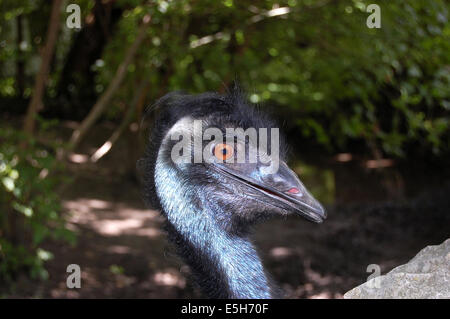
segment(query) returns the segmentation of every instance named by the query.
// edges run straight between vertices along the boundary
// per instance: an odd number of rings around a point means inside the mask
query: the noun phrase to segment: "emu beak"
[[[279,168],[277,172],[272,174],[260,174],[261,180],[261,188],[265,189],[269,196],[278,199],[286,204],[297,214],[313,222],[321,223],[327,217],[327,213],[321,204],[311,195],[295,173],[284,162],[280,162]]]
[[[318,201],[311,195],[295,173],[284,162],[280,162],[277,172],[273,173],[265,173],[263,165],[259,164],[255,166],[245,165],[233,169],[223,166],[215,166],[215,168],[232,178],[260,192],[274,200],[280,208],[293,212],[313,222],[320,223],[327,217],[326,211]]]

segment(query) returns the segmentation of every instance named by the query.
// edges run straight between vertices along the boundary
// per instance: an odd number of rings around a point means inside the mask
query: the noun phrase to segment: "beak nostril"
[[[300,193],[299,189],[298,189],[294,187],[293,187],[287,191],[288,193],[293,194],[298,194]]]

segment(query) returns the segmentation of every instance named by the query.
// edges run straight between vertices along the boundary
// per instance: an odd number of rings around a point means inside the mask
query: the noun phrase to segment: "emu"
[[[256,128],[277,128],[276,124],[268,116],[246,102],[245,95],[237,88],[225,94],[209,93],[190,95],[178,92],[169,93],[154,104],[158,112],[143,159],[139,161],[143,174],[143,193],[146,204],[161,211],[166,220],[168,239],[175,245],[177,252],[191,269],[195,279],[204,294],[212,298],[243,298],[262,299],[283,297],[282,293],[266,272],[250,238],[252,226],[273,216],[296,214],[314,222],[321,223],[326,217],[326,212],[319,202],[308,192],[298,177],[286,164],[286,143],[280,138],[279,169],[275,172],[266,172],[267,162],[262,162],[259,154],[256,163],[229,161],[244,149],[254,151],[258,146],[251,143],[248,138],[239,140],[233,136],[234,143],[222,142],[212,145],[210,150],[212,160],[198,163],[191,161],[178,162],[173,160],[172,149],[178,141],[171,136],[194,134],[193,121],[201,121],[204,129],[211,127],[219,128],[226,136],[226,128]],[[209,141],[203,141],[203,147]]]

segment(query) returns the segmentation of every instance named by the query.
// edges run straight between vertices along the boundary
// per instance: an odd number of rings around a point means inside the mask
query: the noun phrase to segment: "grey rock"
[[[422,299],[420,298],[433,299],[450,299],[450,239],[448,239],[440,245],[424,247],[417,255],[406,264],[397,267],[385,275],[374,278],[359,286],[347,292],[343,297],[347,299],[380,299],[387,298],[392,299],[409,298]]]

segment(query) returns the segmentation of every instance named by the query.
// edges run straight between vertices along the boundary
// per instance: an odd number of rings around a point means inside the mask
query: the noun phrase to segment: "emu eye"
[[[232,157],[234,152],[233,147],[227,144],[221,143],[215,146],[213,151],[216,158],[223,161],[228,159]]]

